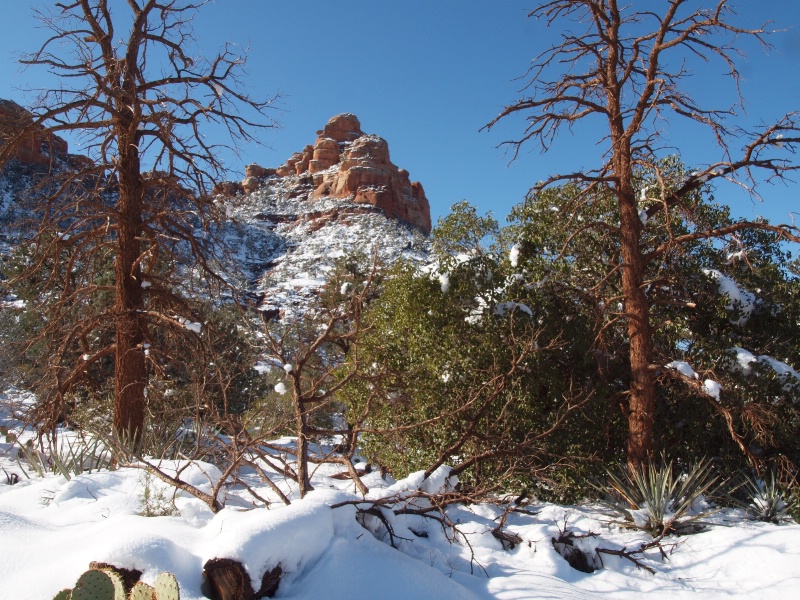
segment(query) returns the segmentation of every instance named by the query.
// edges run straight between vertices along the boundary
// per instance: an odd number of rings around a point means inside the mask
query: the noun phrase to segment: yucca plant
[[[733,494],[726,496],[735,505],[745,510],[748,518],[754,520],[778,524],[792,521],[791,513],[798,508],[798,498],[783,487],[772,470],[764,480],[754,474],[743,477],[741,482]]]
[[[685,472],[677,473],[671,461],[659,465],[651,463],[635,472],[622,471],[621,475],[608,470],[606,483],[594,486],[603,494],[603,503],[628,524],[658,537],[673,533],[678,534],[690,533],[702,529],[704,525],[698,520],[715,512],[704,502],[704,498],[714,494],[721,483],[709,460],[704,460],[691,467]]]
[[[43,477],[49,471],[62,475],[68,480],[87,471],[97,470],[109,466],[110,456],[99,439],[92,440],[82,437],[74,440],[64,437],[60,442],[56,443],[48,439],[48,448],[42,452],[36,449],[32,442],[23,443],[17,440],[18,449],[17,460],[24,474],[28,476],[20,461],[20,456],[26,461],[30,469],[36,472],[39,477]]]
[[[74,440],[64,437],[59,445],[50,444],[50,457],[53,464],[53,471],[63,475],[68,481],[73,476],[107,467],[111,461],[110,455],[103,445],[101,440],[88,438],[83,436]]]

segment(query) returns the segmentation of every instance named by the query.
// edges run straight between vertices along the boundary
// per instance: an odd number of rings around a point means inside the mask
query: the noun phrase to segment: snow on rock
[[[734,280],[715,269],[703,269],[704,274],[717,282],[720,294],[727,296],[730,301],[726,308],[729,310],[739,309],[742,313],[742,317],[730,321],[737,325],[742,325],[747,322],[755,306],[756,299],[755,295],[750,292],[739,287]]]
[[[286,176],[277,178],[268,178],[252,193],[235,198],[230,213],[233,223],[223,228],[221,234],[227,245],[235,251],[231,259],[245,279],[243,283],[261,298],[261,309],[281,311],[282,319],[290,321],[302,315],[306,306],[313,303],[333,271],[338,260],[356,250],[368,258],[375,252],[381,264],[389,265],[401,258],[420,263],[428,262],[430,240],[418,230],[385,216],[379,209],[332,197],[311,198],[294,196],[301,185],[301,176]]]

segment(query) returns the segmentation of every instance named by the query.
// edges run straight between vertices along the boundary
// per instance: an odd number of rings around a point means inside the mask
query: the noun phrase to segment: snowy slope
[[[427,261],[430,246],[428,238],[418,231],[400,222],[386,217],[380,210],[370,206],[331,198],[310,199],[309,190],[305,190],[299,177],[267,178],[262,187],[249,195],[221,199],[232,222],[223,230],[227,244],[233,251],[232,262],[241,266],[255,293],[259,296],[261,308],[294,310],[302,306],[324,283],[337,260],[354,251],[369,257],[375,250],[383,263],[390,264],[401,257],[420,262]]]

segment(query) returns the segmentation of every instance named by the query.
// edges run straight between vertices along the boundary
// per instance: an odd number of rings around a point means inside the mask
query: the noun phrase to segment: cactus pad
[[[70,589],[64,589],[57,593],[53,600],[71,600],[72,594],[72,590]]]
[[[128,597],[128,600],[157,600],[154,588],[141,581],[134,585]]]
[[[175,577],[170,573],[161,573],[156,579],[154,585],[157,600],[179,600],[179,586]]]
[[[71,595],[71,600],[125,600],[125,592],[122,578],[117,574],[112,571],[90,570],[81,575]]]

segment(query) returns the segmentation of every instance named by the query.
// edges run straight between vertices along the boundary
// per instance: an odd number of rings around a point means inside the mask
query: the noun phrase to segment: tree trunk
[[[140,239],[144,189],[140,169],[138,150],[122,136],[120,143],[117,251],[115,265],[115,289],[116,347],[114,407],[114,428],[123,439],[139,441],[143,430],[145,418],[146,363],[143,348],[145,329],[142,312],[143,304],[140,270]]]
[[[203,574],[209,586],[207,593],[215,600],[254,600],[255,596],[249,576],[241,563],[231,559],[215,558],[207,561],[204,566]]]
[[[302,400],[296,398],[294,403],[295,405],[295,418],[298,437],[297,442],[297,457],[296,468],[300,497],[303,498],[307,493],[313,489],[310,483],[308,468],[308,424],[307,415],[304,409]]]
[[[618,197],[620,214],[622,268],[622,284],[625,303],[624,310],[628,325],[630,370],[631,374],[629,396],[627,461],[629,469],[637,469],[648,461],[652,453],[655,404],[655,380],[651,367],[653,355],[652,333],[648,301],[643,287],[644,275],[644,262],[639,243],[642,226],[633,190],[623,189]]]

